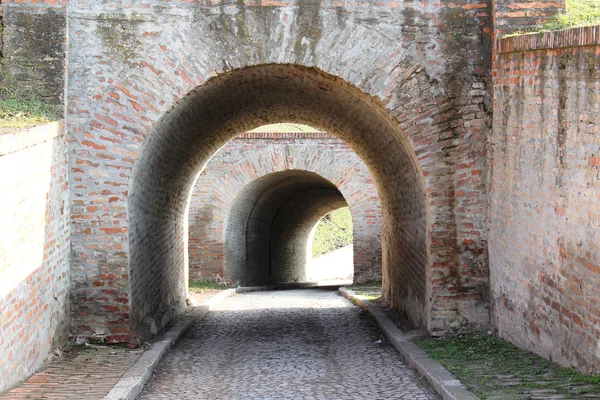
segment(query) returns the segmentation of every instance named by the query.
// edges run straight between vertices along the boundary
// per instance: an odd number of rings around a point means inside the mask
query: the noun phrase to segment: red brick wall
[[[67,139],[60,122],[13,134],[0,135],[0,271],[0,392],[33,373],[48,359],[53,349],[62,345],[68,336],[69,296],[69,250],[70,244],[67,173]]]
[[[599,373],[600,361],[600,54],[600,26],[503,39],[497,45],[497,57],[494,67],[494,121],[490,157],[490,228],[489,243],[493,324],[499,334],[522,347],[533,350],[557,362],[587,372]]]
[[[214,275],[223,276],[226,253],[225,222],[240,191],[253,181],[267,174],[288,170],[304,170],[317,173],[336,185],[345,198],[352,213],[354,228],[354,251],[355,281],[381,280],[381,207],[375,184],[364,162],[354,153],[349,145],[336,137],[317,132],[296,133],[249,133],[241,135],[222,148],[209,162],[195,184],[190,207],[189,249],[190,279],[210,279]]]

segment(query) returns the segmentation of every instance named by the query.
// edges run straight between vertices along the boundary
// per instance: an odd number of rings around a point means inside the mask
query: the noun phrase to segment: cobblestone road
[[[238,295],[226,300],[188,332],[165,357],[139,398],[144,399],[393,399],[439,399],[433,389],[404,363],[393,347],[386,342],[369,316],[333,291],[313,289],[306,290],[259,292]]]

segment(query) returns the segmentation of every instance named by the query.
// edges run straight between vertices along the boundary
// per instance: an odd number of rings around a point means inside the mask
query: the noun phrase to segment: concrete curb
[[[170,329],[165,333],[144,352],[136,362],[123,376],[111,390],[103,399],[106,400],[134,400],[140,393],[156,367],[163,356],[194,323],[205,316],[212,308],[227,298],[234,295],[239,291],[236,289],[227,289],[217,294],[185,315]]]
[[[393,345],[412,367],[425,377],[444,400],[481,400],[471,392],[447,370],[437,362],[431,358],[413,342],[411,340],[414,336],[403,332],[389,319],[381,309],[367,300],[364,300],[357,296],[355,292],[344,287],[340,287],[339,291],[343,296],[356,303],[361,307],[367,310],[375,319],[380,328]]]

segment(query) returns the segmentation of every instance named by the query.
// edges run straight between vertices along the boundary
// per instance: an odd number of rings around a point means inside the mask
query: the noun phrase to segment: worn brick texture
[[[504,39],[498,43],[498,52],[494,68],[494,124],[491,138],[490,229],[489,243],[493,324],[499,334],[520,346],[534,351],[557,362],[587,372],[598,373],[600,364],[600,193],[600,26]]]
[[[248,185],[257,179],[272,173],[291,170],[300,170],[313,172],[327,179],[337,187],[351,210],[354,228],[354,278],[356,282],[381,281],[381,208],[376,186],[364,162],[354,153],[349,145],[338,138],[323,132],[257,133],[241,134],[217,152],[208,163],[196,182],[192,194],[189,216],[189,279],[211,280],[216,277],[227,281],[233,278],[225,272],[234,266],[228,266],[237,246],[245,241],[245,235],[235,239],[226,235],[226,226],[239,222],[245,229],[247,217],[242,222],[232,217],[231,213],[237,211],[233,206]],[[253,206],[252,200],[247,196],[242,200]]]
[[[558,13],[564,11],[565,7],[565,0],[493,0],[494,32],[496,37],[517,32],[527,32],[551,19]]]
[[[163,325],[185,306],[186,225],[185,208],[195,176],[216,150],[238,134],[266,123],[300,121],[332,133],[347,141],[369,168],[382,198],[382,265],[384,294],[394,306],[407,312],[415,323],[437,333],[473,327],[484,329],[489,325],[486,239],[485,141],[491,37],[489,3],[470,0],[460,4],[377,2],[216,2],[158,1],[131,3],[81,1],[69,2],[68,119],[73,225],[74,333],[78,335],[107,334],[111,340],[126,340],[131,328],[137,331],[152,324]]]
[[[62,123],[54,123],[26,131],[0,135],[0,169],[2,176],[0,185],[0,392],[31,374],[47,360],[53,349],[62,345],[68,336],[69,294],[69,249],[70,243],[67,171],[67,141]]]
[[[66,2],[61,0],[1,0],[2,21],[0,57],[0,69],[3,74],[3,78],[12,83],[16,90],[23,94],[29,94],[34,93],[48,101],[62,102],[65,88],[66,40]]]

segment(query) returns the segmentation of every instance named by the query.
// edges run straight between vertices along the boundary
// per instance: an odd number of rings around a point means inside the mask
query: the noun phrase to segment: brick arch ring
[[[141,145],[141,149],[132,169],[127,198],[128,270],[130,294],[129,326],[135,337],[146,337],[161,329],[186,308],[185,299],[189,267],[187,250],[189,202],[191,190],[198,173],[218,150],[239,134],[263,125],[284,122],[305,124],[332,133],[346,141],[367,165],[378,188],[382,210],[382,292],[392,306],[406,312],[416,326],[428,326],[431,308],[428,282],[430,257],[428,233],[429,225],[425,178],[412,144],[398,123],[382,102],[342,79],[314,68],[287,64],[269,64],[233,70],[207,80],[182,99],[156,123]]]
[[[307,259],[306,248],[310,232],[322,214],[347,205],[351,212],[354,226],[353,245],[354,282],[381,281],[381,206],[375,183],[365,164],[349,145],[338,138],[323,132],[279,133],[252,133],[242,134],[222,148],[208,163],[194,185],[189,212],[189,252],[190,278],[203,280],[212,279],[230,281],[235,284],[252,285],[306,280],[305,270]],[[329,191],[338,191],[337,196],[327,196],[323,189],[313,193],[312,197],[295,192],[281,181],[289,183],[295,179],[305,191],[312,186],[301,184],[312,172],[333,186],[328,189],[326,183],[318,182]],[[273,206],[274,199],[279,196],[282,203],[290,203],[283,191],[288,191],[287,197],[294,197],[295,209],[290,220],[280,208]],[[278,220],[261,215],[260,206],[266,202],[273,209],[280,211]],[[261,228],[247,225],[253,220],[265,226]],[[305,198],[308,203],[303,204],[299,197]]]

